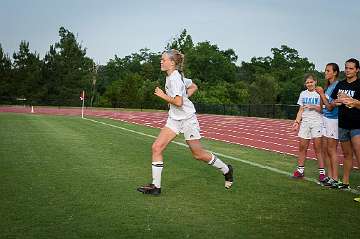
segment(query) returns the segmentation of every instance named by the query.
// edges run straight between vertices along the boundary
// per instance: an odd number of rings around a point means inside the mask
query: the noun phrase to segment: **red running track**
[[[297,156],[298,148],[298,140],[296,132],[291,131],[292,121],[288,120],[270,119],[250,117],[230,116],[217,115],[199,114],[197,116],[200,124],[202,137],[250,147]],[[156,128],[160,128],[164,126],[167,118],[167,112],[138,112],[124,111],[109,109],[87,108],[84,112],[84,116],[92,116],[124,121]],[[34,107],[34,114],[65,115],[77,115],[81,116],[81,108]],[[31,107],[13,106],[1,106],[0,111],[1,112],[31,113]],[[315,154],[311,144],[307,154],[307,158],[315,159]],[[338,159],[342,162],[343,156],[338,149]]]

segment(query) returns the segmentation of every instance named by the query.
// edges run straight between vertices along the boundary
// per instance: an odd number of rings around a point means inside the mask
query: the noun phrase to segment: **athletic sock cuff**
[[[213,165],[216,161],[217,157],[213,154],[211,152],[212,157],[210,161],[208,163],[209,165]]]
[[[152,166],[157,167],[163,167],[163,162],[161,161],[157,162],[152,162]]]

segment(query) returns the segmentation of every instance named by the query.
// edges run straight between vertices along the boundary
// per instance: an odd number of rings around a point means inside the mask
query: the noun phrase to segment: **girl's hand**
[[[349,107],[351,104],[352,106],[353,98],[345,94],[346,93],[339,92],[337,96],[338,96],[338,100],[337,98],[336,103],[340,104],[344,104],[348,107],[350,108],[354,106]]]
[[[341,102],[347,99],[353,99],[351,97],[346,94],[342,92],[339,92],[337,95],[337,97]]]
[[[292,126],[292,131],[298,131],[300,123],[296,121],[295,121]]]
[[[315,90],[318,94],[323,95],[324,93],[324,91],[322,87],[318,86],[315,88]]]
[[[356,100],[350,97],[342,99],[342,103],[346,105],[345,106],[349,108],[353,108],[355,106],[356,102]]]
[[[304,109],[311,110],[312,111],[313,110],[321,112],[319,111],[321,111],[321,107],[318,105],[306,105],[305,104]]]
[[[316,109],[316,105],[304,105],[304,109],[312,110]]]
[[[165,94],[162,89],[161,89],[158,87],[156,87],[154,93],[155,95],[161,98],[163,98],[163,97]]]
[[[342,104],[342,100],[338,99],[336,99],[332,102],[337,106],[343,105]]]

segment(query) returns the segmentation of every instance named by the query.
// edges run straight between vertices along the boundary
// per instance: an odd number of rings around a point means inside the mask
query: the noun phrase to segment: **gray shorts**
[[[309,139],[318,138],[322,137],[322,122],[303,121],[302,123],[301,121],[300,128],[298,134],[299,137],[305,139]]]
[[[360,136],[360,129],[348,129],[340,128],[339,126],[339,132],[338,130],[339,135],[339,139],[341,142],[350,141],[351,139],[352,138],[356,136]]]

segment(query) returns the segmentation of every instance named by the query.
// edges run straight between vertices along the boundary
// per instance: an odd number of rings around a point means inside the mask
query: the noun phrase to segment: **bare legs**
[[[306,139],[300,138],[299,146],[298,165],[303,167],[304,165],[307,151],[310,141],[310,139]],[[320,137],[318,138],[314,138],[313,140],[316,157],[318,161],[319,168],[324,168],[324,161],[322,155],[321,139]]]
[[[176,133],[174,132],[170,129],[166,127],[164,127],[160,132],[157,138],[153,144],[152,147],[152,162],[162,162],[163,160],[163,156],[162,154],[165,149],[170,142],[176,137]]]
[[[169,128],[164,127],[155,141],[152,146],[152,167],[153,183],[156,187],[160,188],[161,184],[161,175],[163,167],[163,152],[166,148],[169,143],[176,137],[176,133]],[[191,151],[194,158],[201,161],[205,162],[215,167],[220,170],[225,175],[229,170],[228,166],[214,155],[208,152],[203,148],[199,139],[195,139],[193,140],[186,140],[187,143]]]
[[[187,140],[186,142],[188,145],[192,153],[193,157],[197,160],[203,161],[207,163],[209,163],[212,158],[212,154],[204,150],[201,144],[200,140]]]
[[[337,181],[338,179],[338,171],[337,152],[337,141],[338,140],[330,138],[324,137],[322,139],[322,146],[323,158],[327,167],[328,176],[333,179]]]
[[[345,184],[349,184],[349,181],[350,173],[352,169],[353,153],[355,154],[358,164],[359,166],[360,160],[360,135],[358,135],[351,138],[351,141],[347,141],[341,142],[341,146],[343,151],[344,156],[343,177],[343,183]]]
[[[306,158],[306,154],[309,144],[310,140],[306,139],[300,138],[299,147],[298,164],[298,166],[304,166],[305,158]]]

